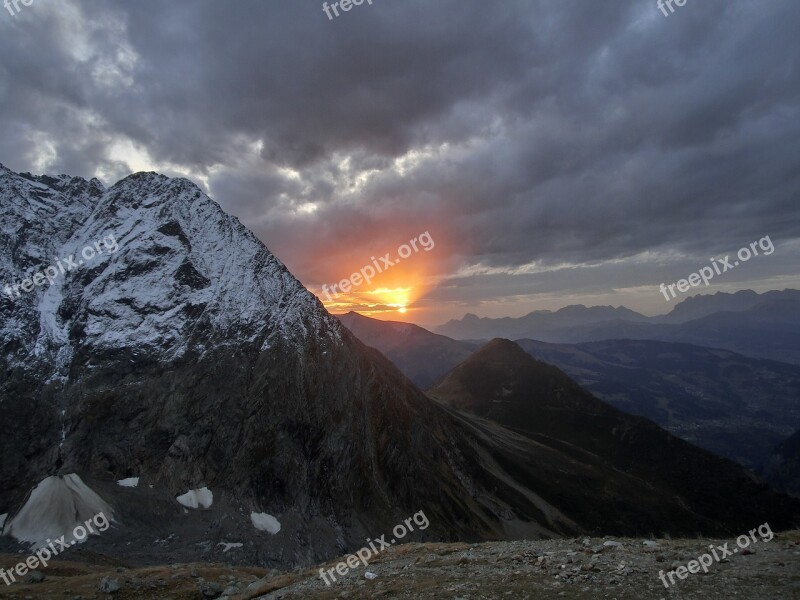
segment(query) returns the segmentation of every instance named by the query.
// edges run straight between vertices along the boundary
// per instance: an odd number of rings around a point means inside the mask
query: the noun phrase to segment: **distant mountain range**
[[[480,318],[468,312],[461,320],[452,320],[441,326],[434,328],[435,332],[456,339],[485,339],[500,338],[517,339],[525,337],[533,337],[540,339],[542,334],[559,332],[565,329],[587,326],[611,322],[649,322],[647,317],[624,307],[599,306],[591,307],[580,305],[571,305],[555,311],[543,310],[535,311],[518,318],[505,317],[501,318]]]
[[[628,414],[645,416],[676,435],[722,456],[730,458],[759,473],[769,461],[775,445],[800,427],[800,366],[743,356],[730,351],[684,344],[644,340],[611,340],[578,344],[555,344],[523,339],[516,342],[532,356],[559,367],[597,397]],[[457,341],[408,324],[383,322],[352,313],[341,319],[367,344],[381,351],[421,388],[442,377],[482,343],[473,341]]]
[[[741,290],[734,293],[719,292],[712,294],[701,294],[689,297],[679,302],[668,314],[653,318],[653,320],[668,323],[683,323],[708,316],[717,312],[742,312],[755,307],[762,303],[774,300],[791,299],[798,300],[798,294],[796,290],[770,291],[760,294],[752,290]]]
[[[800,364],[800,290],[786,290],[758,294],[748,289],[733,294],[721,293],[687,298],[665,316],[647,317],[625,308],[569,306],[557,311],[536,311],[519,318],[480,318],[469,313],[462,320],[453,320],[435,329],[436,333],[460,340],[490,339],[496,337],[512,339],[529,339],[557,343],[576,343],[614,339],[643,339],[684,343],[727,349],[744,355]]]

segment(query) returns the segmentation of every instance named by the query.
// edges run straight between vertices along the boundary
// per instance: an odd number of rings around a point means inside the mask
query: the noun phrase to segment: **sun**
[[[401,307],[397,309],[399,313],[403,314],[407,312],[407,308],[405,306],[401,306]]]

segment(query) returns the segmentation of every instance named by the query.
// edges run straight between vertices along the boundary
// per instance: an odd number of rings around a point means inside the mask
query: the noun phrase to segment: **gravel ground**
[[[194,600],[220,598],[224,600],[419,598],[458,600],[499,599],[561,600],[588,599],[696,599],[711,600],[735,597],[760,600],[800,599],[800,531],[777,534],[770,542],[759,541],[751,546],[752,553],[738,553],[710,567],[708,574],[691,574],[666,590],[658,576],[660,570],[668,571],[688,563],[707,551],[709,544],[736,546],[734,539],[710,539],[652,540],[620,538],[589,538],[472,544],[407,544],[390,547],[365,568],[360,565],[328,588],[319,576],[319,568],[333,568],[340,559],[307,569],[286,571],[194,564],[132,570],[97,558],[88,563],[54,562],[43,571],[45,581],[0,588],[0,598],[39,600],[43,598],[139,600]],[[7,568],[20,560],[20,556],[0,555],[0,565]],[[101,591],[101,585],[107,590],[120,587],[112,593]]]
[[[800,531],[776,535],[770,542],[759,541],[751,546],[753,554],[737,554],[710,567],[708,574],[691,574],[666,590],[658,576],[659,570],[667,571],[695,559],[708,549],[709,544],[735,546],[735,540],[656,540],[596,538],[477,544],[409,545],[392,548],[366,569],[357,568],[340,583],[327,588],[318,575],[256,598],[262,599],[299,598],[417,598],[473,600],[503,598],[540,600],[605,598],[614,599],[719,599],[733,597],[770,600],[800,598]],[[364,579],[365,570],[377,574],[374,580]]]

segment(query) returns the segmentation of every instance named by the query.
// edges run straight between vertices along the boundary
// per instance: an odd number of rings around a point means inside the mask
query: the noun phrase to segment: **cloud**
[[[543,277],[560,293],[609,294],[648,285],[665,257],[678,253],[690,262],[769,234],[786,242],[800,238],[796,209],[800,179],[800,45],[796,36],[800,9],[780,0],[691,2],[666,19],[653,3],[630,0],[591,6],[582,0],[481,2],[457,0],[364,3],[330,22],[318,2],[177,0],[166,4],[150,0],[111,4],[97,0],[58,3],[36,2],[18,15],[0,18],[0,100],[0,161],[17,170],[97,176],[111,183],[131,170],[152,169],[197,179],[226,209],[240,217],[310,287],[339,279],[377,252],[428,229],[447,242],[426,267],[427,272],[450,277],[430,297],[459,308],[530,296]],[[753,280],[795,274],[788,265],[782,273],[753,272]],[[452,278],[472,268],[473,276]]]

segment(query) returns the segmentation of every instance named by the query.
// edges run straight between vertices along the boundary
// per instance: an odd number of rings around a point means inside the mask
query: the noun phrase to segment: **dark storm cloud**
[[[163,172],[184,172],[205,182],[214,197],[251,227],[309,285],[337,277],[339,260],[375,253],[375,238],[402,227],[399,238],[439,225],[454,252],[439,259],[442,272],[469,265],[510,270],[521,265],[586,264],[679,252],[705,259],[718,248],[734,248],[766,234],[786,240],[800,237],[797,215],[800,153],[800,4],[782,1],[692,0],[665,19],[652,0],[589,3],[582,0],[481,2],[458,0],[372,0],[329,22],[317,0],[121,2],[78,1],[57,3],[36,2],[19,15],[0,18],[0,160],[12,168],[116,177],[135,167],[131,151]],[[525,292],[531,275],[497,274],[488,286],[479,277],[460,282],[458,292],[471,301]],[[647,284],[647,268],[607,268],[605,286]],[[548,289],[601,285],[577,283],[574,269],[548,274]]]

